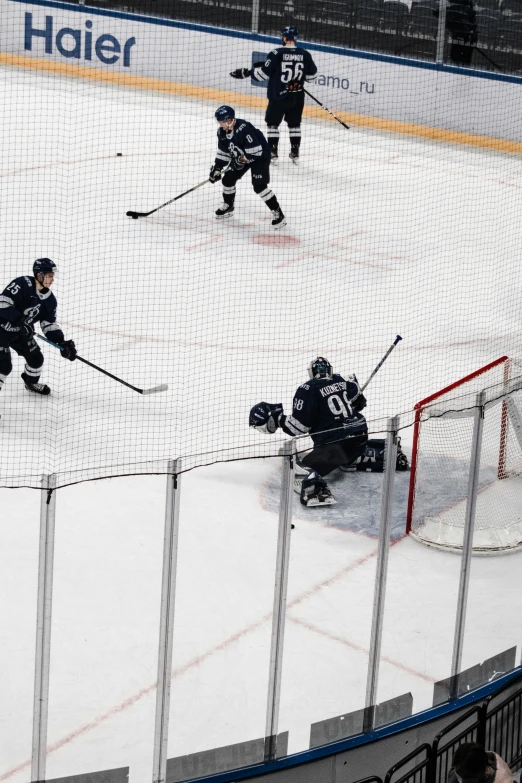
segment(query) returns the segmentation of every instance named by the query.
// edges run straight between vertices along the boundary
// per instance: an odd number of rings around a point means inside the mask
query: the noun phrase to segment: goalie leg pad
[[[361,456],[356,460],[355,467],[356,471],[369,472],[384,472],[384,462],[386,441],[383,439],[369,439],[365,445],[365,448]],[[400,438],[398,438],[398,443],[396,465],[396,471],[402,471],[409,470],[410,467],[408,459],[402,450],[400,444]]]

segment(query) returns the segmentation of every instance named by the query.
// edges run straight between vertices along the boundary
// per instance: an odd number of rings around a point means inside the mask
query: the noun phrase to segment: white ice
[[[0,70],[2,148],[0,218],[3,280],[29,272],[34,258],[48,255],[60,265],[56,287],[61,321],[83,356],[139,386],[169,383],[169,393],[142,398],[78,363],[68,364],[45,346],[45,379],[54,389],[50,399],[34,399],[21,387],[19,359],[0,396],[0,472],[5,484],[35,486],[42,472],[57,471],[68,479],[146,471],[180,455],[210,454],[201,461],[216,461],[224,448],[246,446],[248,456],[267,444],[247,428],[248,409],[259,399],[288,404],[312,357],[324,353],[340,371],[354,371],[364,380],[398,332],[404,338],[369,388],[368,418],[377,431],[387,416],[409,411],[417,400],[500,355],[520,356],[520,274],[522,161],[514,156],[354,128],[349,133],[327,120],[305,121],[302,164],[298,170],[286,159],[287,137],[283,132],[281,165],[272,172],[272,185],[289,220],[282,235],[271,232],[268,211],[244,179],[238,185],[236,219],[223,225],[212,216],[220,201],[219,185],[204,187],[148,219],[131,221],[127,209],[149,210],[207,177],[214,153],[216,128],[211,104],[4,68]],[[131,783],[148,779],[151,769],[165,485],[165,476],[128,477],[69,486],[58,491],[48,765],[48,778],[129,765]],[[277,527],[278,460],[232,462],[197,469],[182,476],[181,531],[169,751],[172,757],[263,736]],[[376,550],[375,528],[357,529],[351,490],[374,522],[378,517],[381,477],[365,476],[364,494],[358,494],[357,476],[347,476],[335,518],[316,517],[295,505],[281,708],[280,731],[289,730],[289,752],[307,749],[310,723],[364,707]],[[460,558],[398,536],[391,551],[378,701],[411,691],[416,712],[431,705],[433,682],[449,676]],[[0,779],[20,783],[29,779],[39,512],[38,491],[2,488],[0,596]],[[463,669],[517,644],[522,624],[519,608],[519,555],[473,560]],[[241,108],[237,113],[263,127],[262,113]]]

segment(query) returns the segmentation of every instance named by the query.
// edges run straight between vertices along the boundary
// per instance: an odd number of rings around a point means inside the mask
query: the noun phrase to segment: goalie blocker
[[[350,465],[341,465],[339,466],[343,472],[352,472],[356,471],[363,472],[375,472],[380,473],[384,471],[385,451],[386,442],[385,439],[369,439],[365,445],[364,452],[359,456],[354,464]],[[400,442],[400,438],[398,438],[398,444],[396,464],[396,471],[403,471],[409,470],[410,465],[407,457],[401,449]]]

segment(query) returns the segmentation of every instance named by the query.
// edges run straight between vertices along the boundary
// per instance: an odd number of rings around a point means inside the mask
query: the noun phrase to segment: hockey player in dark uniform
[[[277,230],[286,225],[286,220],[275,195],[269,186],[270,178],[270,154],[269,147],[263,133],[247,121],[235,117],[235,110],[226,104],[217,109],[215,116],[220,126],[218,133],[218,150],[214,164],[210,169],[209,180],[215,182],[222,178],[224,204],[217,209],[215,214],[218,219],[228,218],[233,215],[236,192],[236,182],[250,170],[254,191],[260,196],[272,213],[272,227]]]
[[[71,340],[66,340],[62,331],[56,320],[57,301],[50,289],[53,283],[56,269],[54,262],[46,257],[35,261],[33,265],[33,276],[24,276],[16,278],[7,285],[0,296],[0,390],[12,370],[11,349],[25,359],[25,368],[21,376],[28,391],[43,395],[51,394],[49,386],[39,383],[44,357],[34,338],[34,325],[39,321],[43,333],[53,342],[60,346],[62,356],[72,362],[76,357],[75,343]]]
[[[332,505],[337,503],[323,477],[338,467],[352,464],[363,454],[368,437],[366,420],[361,412],[367,405],[355,375],[344,377],[333,373],[331,364],[322,357],[317,357],[308,367],[310,380],[299,386],[295,393],[291,415],[285,415],[281,404],[259,403],[251,409],[249,424],[262,432],[273,433],[279,428],[292,437],[309,434],[315,446],[297,461],[296,473],[301,473],[302,479],[296,477],[296,487],[300,492],[300,502],[306,506],[319,506]]]
[[[271,51],[265,62],[255,63],[254,69],[240,68],[230,73],[233,78],[240,79],[251,77],[258,81],[268,80],[268,87],[267,91],[268,103],[265,116],[265,121],[268,127],[267,134],[270,146],[272,162],[278,162],[279,126],[284,119],[288,125],[291,147],[289,158],[297,165],[299,161],[301,134],[301,123],[305,94],[303,90],[304,83],[312,81],[316,78],[317,68],[309,52],[303,48],[295,45],[298,32],[296,26],[287,26],[282,31],[282,46]]]

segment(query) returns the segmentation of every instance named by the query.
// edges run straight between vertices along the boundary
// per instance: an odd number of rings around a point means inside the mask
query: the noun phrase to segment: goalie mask
[[[323,357],[318,357],[311,362],[308,368],[308,371],[310,379],[317,379],[322,378],[331,379],[333,376],[333,372],[332,365]]]

